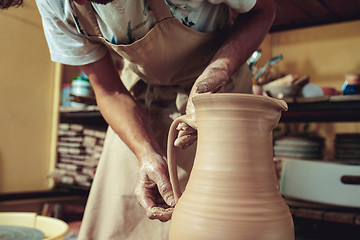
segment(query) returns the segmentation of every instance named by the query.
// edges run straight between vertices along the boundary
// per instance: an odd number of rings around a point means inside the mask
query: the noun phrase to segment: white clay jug
[[[273,139],[272,132],[281,117],[281,111],[287,110],[287,105],[284,101],[268,97],[249,94],[225,93],[202,94],[193,98],[196,114],[196,122],[198,133],[198,145],[193,167],[186,189],[181,195],[177,177],[173,143],[177,135],[176,127],[179,122],[187,122],[184,116],[175,120],[170,128],[168,143],[168,155],[170,178],[177,203],[175,207],[170,226],[169,240],[294,240],[294,230],[292,217],[288,207],[282,197],[278,188],[273,162]]]

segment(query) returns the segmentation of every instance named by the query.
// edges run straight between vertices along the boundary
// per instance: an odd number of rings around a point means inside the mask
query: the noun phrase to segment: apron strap
[[[102,36],[95,14],[95,11],[89,1],[86,4],[82,5],[78,4],[74,1],[72,1],[76,16],[75,17],[76,22],[80,27],[84,34],[88,36],[88,37],[93,36]]]
[[[148,3],[151,9],[154,14],[157,23],[165,19],[173,17],[167,5],[165,0],[148,0]]]

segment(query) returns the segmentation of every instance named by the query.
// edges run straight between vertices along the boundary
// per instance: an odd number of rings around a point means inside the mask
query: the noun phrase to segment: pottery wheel
[[[20,226],[6,225],[0,225],[0,240],[40,240],[44,238],[44,233],[34,228]]]

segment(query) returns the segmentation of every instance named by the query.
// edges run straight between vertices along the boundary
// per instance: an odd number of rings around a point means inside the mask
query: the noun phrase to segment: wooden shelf
[[[289,109],[287,112],[283,112],[280,122],[351,122],[360,121],[360,95],[354,95],[352,96],[338,96],[330,97],[306,98],[284,99],[287,101]],[[65,107],[60,107],[60,121],[66,123],[79,123],[106,127],[107,124],[96,106],[83,108]]]
[[[282,116],[280,120],[282,122],[351,122],[360,121],[360,95],[354,95],[352,96],[345,96],[323,97],[307,99],[306,98],[286,99],[289,109],[287,112],[283,112]]]
[[[299,200],[297,199],[285,198],[285,200],[289,206],[291,212],[294,217],[305,218],[327,222],[331,222],[347,224],[355,225],[360,227],[360,208],[350,208],[338,206],[324,204],[306,201]]]
[[[60,199],[78,199],[76,198],[82,199],[88,196],[89,190],[81,189],[67,188],[59,186],[47,191],[25,192],[10,193],[0,194],[0,204],[2,204],[6,202],[16,201],[29,200],[31,199],[45,201],[56,201]]]
[[[106,127],[107,125],[106,121],[103,118],[97,106],[79,107],[67,107],[61,106],[60,109],[60,122],[65,123],[69,123],[87,125],[95,126]]]

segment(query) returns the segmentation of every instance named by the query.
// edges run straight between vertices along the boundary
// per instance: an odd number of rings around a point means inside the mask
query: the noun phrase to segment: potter
[[[287,104],[283,101],[267,97],[248,94],[219,93],[215,94],[199,95],[193,99],[196,115],[196,125],[198,132],[198,144],[193,168],[186,188],[182,195],[178,184],[173,144],[177,133],[175,128],[180,121],[186,121],[185,117],[175,120],[170,129],[168,141],[168,161],[171,182],[177,203],[174,210],[170,227],[169,240],[176,240],[222,239],[231,240],[294,240],[294,228],[291,214],[279,191],[273,163],[272,131],[279,121],[282,111],[287,110]]]

